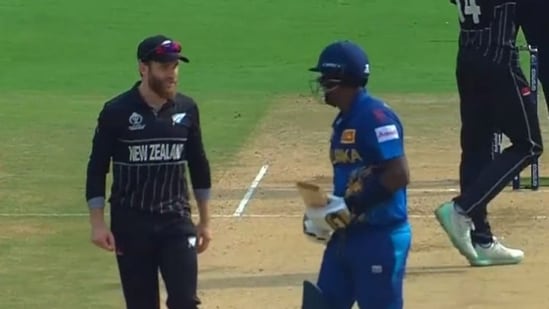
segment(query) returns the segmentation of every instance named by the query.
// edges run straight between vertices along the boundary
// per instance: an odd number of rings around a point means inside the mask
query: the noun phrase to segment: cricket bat
[[[318,185],[311,183],[300,181],[296,182],[296,184],[298,191],[306,206],[310,208],[317,208],[324,207],[328,202],[328,197],[321,189]]]

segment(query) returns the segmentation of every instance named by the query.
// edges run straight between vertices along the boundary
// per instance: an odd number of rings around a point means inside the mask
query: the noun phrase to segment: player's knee
[[[523,154],[525,156],[534,157],[532,158],[538,157],[543,153],[544,147],[543,142],[540,136],[536,137],[533,136],[527,139],[522,139],[513,141],[513,145],[507,150],[513,149],[513,151]]]
[[[543,151],[543,145],[540,141],[539,143],[535,141],[531,141],[528,143],[524,143],[516,145],[514,146],[526,157],[527,157],[528,162],[533,162],[539,158],[542,155]]]
[[[534,158],[540,157],[544,150],[543,142],[541,138],[537,139],[539,140],[535,140],[531,141],[531,145],[530,152]]]
[[[543,144],[541,141],[540,144],[536,145],[535,148],[535,152],[537,156],[539,156],[543,153],[544,149]]]

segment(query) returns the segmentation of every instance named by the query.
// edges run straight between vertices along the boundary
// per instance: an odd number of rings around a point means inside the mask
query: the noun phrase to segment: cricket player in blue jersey
[[[333,130],[330,145],[330,156],[333,167],[333,190],[326,207],[307,209],[303,223],[304,233],[313,237],[327,240],[319,275],[316,285],[319,293],[311,299],[311,295],[304,291],[302,309],[350,309],[356,301],[361,309],[403,309],[403,283],[412,234],[407,212],[407,186],[409,182],[409,171],[404,149],[402,124],[398,116],[386,103],[370,94],[366,87],[370,73],[370,64],[367,56],[361,47],[350,41],[337,41],[327,46],[320,54],[317,65],[311,71],[321,73],[316,82],[323,94],[325,103],[338,108],[339,112],[332,124]]]

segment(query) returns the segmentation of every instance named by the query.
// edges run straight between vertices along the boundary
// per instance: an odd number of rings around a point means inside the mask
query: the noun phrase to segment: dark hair
[[[147,60],[146,61],[142,60],[138,60],[141,61],[139,62],[145,65],[150,68],[150,66],[151,62]],[[140,77],[143,77],[143,75],[139,69],[139,73]]]

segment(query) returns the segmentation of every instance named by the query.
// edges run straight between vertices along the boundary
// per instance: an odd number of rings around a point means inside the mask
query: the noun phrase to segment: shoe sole
[[[483,260],[477,261],[469,260],[470,265],[476,267],[484,267],[495,266],[514,265],[519,264],[523,261],[521,260]]]
[[[473,255],[472,257],[463,250],[456,244],[458,244],[457,240],[453,237],[449,230],[446,226],[444,222],[444,209],[445,205],[443,205],[436,209],[434,213],[437,220],[439,224],[445,232],[455,248],[459,251],[461,255],[465,257],[469,260],[476,258]]]

